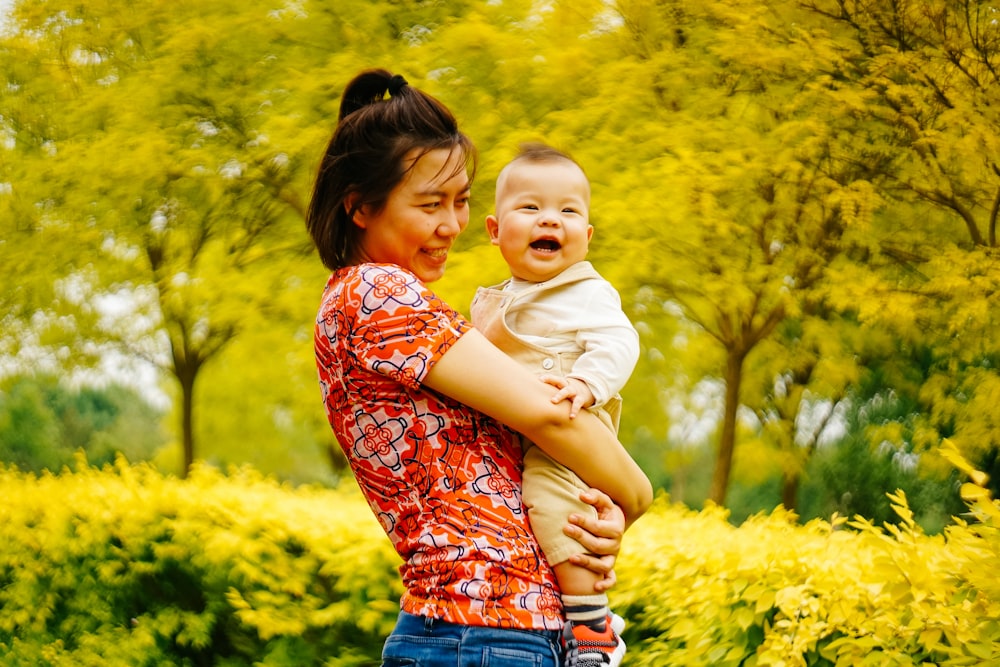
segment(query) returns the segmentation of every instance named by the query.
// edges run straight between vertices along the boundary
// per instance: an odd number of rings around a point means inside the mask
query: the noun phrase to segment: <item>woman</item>
[[[520,431],[559,462],[570,463],[594,490],[583,495],[597,510],[592,517],[569,516],[566,530],[595,554],[576,556],[576,562],[606,576],[595,590],[604,590],[614,584],[613,564],[625,526],[644,512],[652,497],[650,483],[610,432],[590,413],[569,419],[569,402],[552,403],[553,390],[494,347],[463,318],[425,286],[442,277],[449,248],[467,224],[475,150],[446,107],[383,69],[361,72],[345,89],[336,129],[320,165],[306,223],[322,260],[332,272],[316,319],[315,348],[323,398],[331,426],[372,509],[404,562],[400,569],[405,587],[399,620],[383,649],[383,665],[454,665],[474,652],[476,664],[559,665],[562,612],[555,580],[530,531],[520,497]]]

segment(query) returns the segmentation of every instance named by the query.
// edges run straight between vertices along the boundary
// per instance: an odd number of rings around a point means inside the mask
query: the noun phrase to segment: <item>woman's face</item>
[[[423,283],[430,283],[443,277],[449,248],[468,224],[470,181],[461,150],[435,149],[421,156],[415,151],[405,158],[406,165],[411,167],[404,178],[391,192],[383,209],[375,214],[366,206],[355,214],[354,223],[363,229],[359,247],[360,260],[364,262],[391,263],[413,272]]]

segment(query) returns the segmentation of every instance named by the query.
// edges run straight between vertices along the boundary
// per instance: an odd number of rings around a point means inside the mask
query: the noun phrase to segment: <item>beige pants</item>
[[[564,534],[563,529],[568,521],[568,516],[573,513],[596,516],[595,508],[579,499],[580,491],[591,488],[580,477],[553,459],[540,448],[524,440],[524,466],[522,488],[523,502],[528,511],[531,528],[549,564],[555,565],[568,560],[571,555],[588,551],[577,541]],[[611,429],[611,417],[603,410],[590,410]]]
[[[586,552],[581,544],[563,533],[563,528],[567,523],[569,515],[575,513],[595,515],[595,509],[579,499],[580,491],[589,488],[577,475],[551,458],[537,446],[527,443],[524,458],[523,487],[522,492],[524,505],[527,509],[532,530],[548,562],[553,565],[566,561],[572,554]]]

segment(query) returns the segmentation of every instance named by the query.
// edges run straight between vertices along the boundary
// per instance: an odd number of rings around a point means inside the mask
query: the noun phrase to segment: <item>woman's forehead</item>
[[[403,183],[420,190],[428,189],[435,190],[448,186],[449,188],[457,186],[466,190],[469,186],[469,178],[464,151],[459,147],[454,147],[450,149],[444,148],[431,150],[426,152],[415,150],[410,152],[404,160],[407,173]]]

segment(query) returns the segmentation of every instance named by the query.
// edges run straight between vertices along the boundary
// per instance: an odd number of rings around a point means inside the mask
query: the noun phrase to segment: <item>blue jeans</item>
[[[382,667],[560,667],[560,635],[559,631],[521,630],[461,625],[401,612],[393,631],[385,642],[382,655]]]

